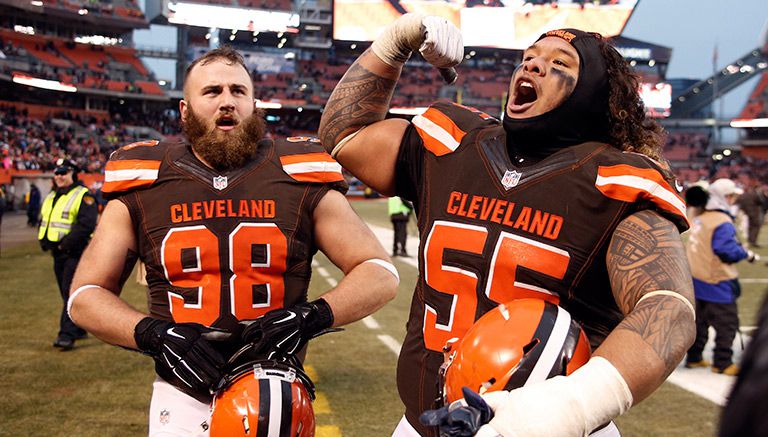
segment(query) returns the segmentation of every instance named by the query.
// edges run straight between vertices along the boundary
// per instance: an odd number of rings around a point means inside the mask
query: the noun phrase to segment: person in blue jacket
[[[686,367],[691,368],[712,366],[712,372],[734,376],[738,374],[739,368],[732,360],[733,353],[732,345],[739,323],[736,301],[741,292],[736,263],[745,259],[752,263],[760,257],[743,246],[738,240],[732,212],[732,207],[741,191],[731,179],[718,179],[710,185],[708,191],[709,197],[703,213],[694,219],[687,247],[687,253],[693,278],[696,302],[696,340],[687,353]],[[708,338],[708,329],[711,325],[716,331],[713,363],[703,360],[702,353]]]

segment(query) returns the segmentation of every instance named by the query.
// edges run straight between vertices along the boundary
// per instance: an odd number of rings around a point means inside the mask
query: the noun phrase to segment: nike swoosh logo
[[[291,312],[288,316],[275,322],[275,324],[282,323],[292,319],[296,317],[296,313]]]
[[[170,335],[178,338],[185,339],[185,337],[179,334],[174,331],[175,328],[172,328],[168,329],[167,333]]]

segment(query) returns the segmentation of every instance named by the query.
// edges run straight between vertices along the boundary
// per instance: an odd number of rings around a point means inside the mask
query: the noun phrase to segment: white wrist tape
[[[635,305],[636,308],[643,300],[651,297],[658,296],[668,296],[676,298],[684,302],[693,315],[695,320],[696,312],[691,302],[679,293],[674,291],[666,290],[658,290],[647,293],[639,299]]]
[[[559,376],[510,391],[502,391],[486,393],[482,396],[495,412],[495,417],[476,435],[489,436],[494,432],[503,436],[537,437],[552,436],[586,436],[593,430],[627,411],[632,405],[633,397],[623,377],[611,363],[602,357],[592,357],[586,364],[568,376]]]
[[[398,280],[398,284],[400,280],[398,272],[394,265],[388,262],[381,259],[370,259],[363,262],[364,263],[372,263],[384,268],[388,271]]]
[[[343,147],[351,140],[363,130],[363,129],[368,126],[364,126],[359,129],[343,138],[339,143],[335,145],[330,154],[332,158],[336,159],[337,156]]]
[[[374,53],[385,63],[393,67],[400,67],[407,61],[413,51],[418,50],[421,46],[425,39],[424,30],[422,23],[424,15],[416,13],[407,13],[396,20],[387,26],[379,37],[372,43],[371,48]]]
[[[75,299],[84,291],[89,289],[98,288],[102,288],[101,286],[95,285],[83,285],[74,291],[69,297],[67,303],[67,313],[71,320],[72,319],[71,314],[71,308]]]

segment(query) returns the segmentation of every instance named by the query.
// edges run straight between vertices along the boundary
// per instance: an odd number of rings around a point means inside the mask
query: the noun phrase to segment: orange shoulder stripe
[[[282,156],[280,160],[284,171],[294,179],[301,182],[322,183],[336,182],[344,180],[341,166],[328,154],[321,151],[316,153],[311,153]]]
[[[446,115],[440,111],[434,108],[430,108],[424,113],[413,118],[412,123],[423,141],[425,147],[437,156],[441,156],[446,154],[451,153],[457,149],[466,133],[458,127],[458,125]]]
[[[613,166],[602,166],[598,168],[598,173],[595,183],[596,188],[606,196],[613,199],[626,202],[632,202],[642,199],[649,200],[661,209],[680,216],[687,221],[685,202],[663,177],[659,172],[653,169],[644,169],[622,164]]]
[[[149,160],[117,160],[108,162],[105,168],[105,177],[104,184],[102,188],[103,192],[110,192],[129,191],[133,189],[147,187],[151,185],[157,180],[161,161]]]

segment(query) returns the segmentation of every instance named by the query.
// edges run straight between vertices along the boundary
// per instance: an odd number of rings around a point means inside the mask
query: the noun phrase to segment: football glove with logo
[[[154,359],[156,373],[166,381],[185,393],[204,403],[210,403],[212,399],[212,389],[222,376],[221,368],[225,361],[221,354],[215,350],[209,342],[226,340],[232,337],[230,333],[194,323],[176,323],[145,317],[134,328],[134,338],[139,349]]]
[[[420,417],[420,422],[427,426],[438,426],[440,437],[470,437],[475,435],[482,426],[490,421],[493,417],[493,413],[489,405],[485,402],[481,396],[467,387],[463,387],[462,391],[464,398],[453,402],[437,410],[426,410]]]
[[[321,298],[312,302],[302,303],[289,308],[283,308],[270,311],[260,318],[241,322],[244,327],[240,337],[244,342],[255,344],[256,353],[264,356],[271,360],[295,354],[311,339],[326,332],[332,325],[334,320],[332,311],[329,304]]]

